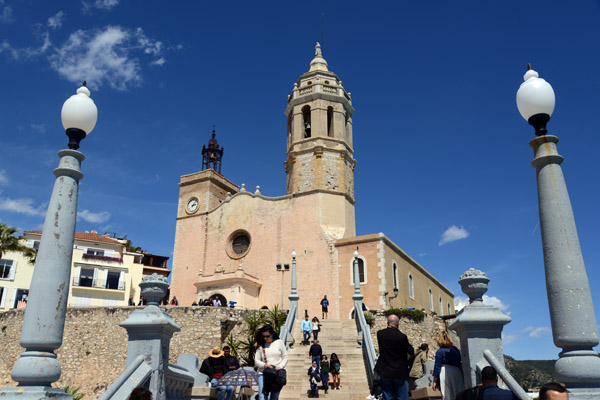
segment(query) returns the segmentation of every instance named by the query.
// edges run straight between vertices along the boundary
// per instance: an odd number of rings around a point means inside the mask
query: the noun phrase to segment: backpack
[[[456,396],[455,400],[483,400],[485,391],[487,388],[487,386],[475,386],[475,387],[465,390],[461,392]]]

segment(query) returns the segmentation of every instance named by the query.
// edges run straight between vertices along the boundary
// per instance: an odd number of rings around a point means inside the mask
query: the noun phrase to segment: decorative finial
[[[321,46],[318,41],[317,43],[316,41],[315,52],[315,57],[319,57],[322,58],[322,53]]]
[[[87,86],[87,82],[84,80],[82,84],[82,86],[86,87]]]
[[[527,68],[529,70],[533,69],[532,68],[531,63],[528,63]]]

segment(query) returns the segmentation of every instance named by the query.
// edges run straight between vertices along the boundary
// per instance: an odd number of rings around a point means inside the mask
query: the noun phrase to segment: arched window
[[[359,278],[359,282],[362,284],[366,283],[365,261],[361,258],[363,257],[358,257],[358,262]],[[352,258],[351,263],[351,284],[354,285],[354,267],[353,262],[354,264],[354,258]]]
[[[434,310],[433,296],[432,291],[429,287],[428,291],[429,295],[429,307],[431,311],[435,311]]]
[[[441,296],[439,296],[439,311],[440,315],[443,315],[443,301]]]
[[[333,107],[329,106],[327,109],[327,133],[329,137],[333,137],[334,136],[333,127]]]
[[[408,279],[409,287],[409,294],[410,298],[414,299],[414,284],[412,274],[409,273]]]
[[[393,266],[393,289],[397,289],[398,288],[397,275],[398,274],[397,269],[398,269],[396,264],[394,261]]]
[[[288,115],[287,126],[287,130],[288,148],[291,144],[292,140],[292,119],[293,117],[291,112],[289,116]]]
[[[447,304],[447,315],[451,315],[452,314],[451,311],[451,307],[449,301]]]
[[[307,105],[302,108],[303,119],[304,133],[304,138],[310,138],[311,136],[311,111],[310,106]]]

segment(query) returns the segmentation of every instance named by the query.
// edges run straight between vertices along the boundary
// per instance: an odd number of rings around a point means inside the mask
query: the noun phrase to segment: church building
[[[172,272],[171,292],[183,306],[205,298],[220,298],[222,305],[234,300],[239,307],[255,309],[277,305],[287,309],[291,282],[291,252],[296,251],[299,310],[308,310],[309,315],[321,317],[320,301],[325,294],[330,301],[329,318],[351,318],[353,310],[354,279],[359,278],[365,306],[370,309],[413,308],[444,315],[454,313],[453,293],[398,246],[382,233],[356,236],[355,219],[353,137],[352,121],[354,110],[351,97],[336,74],[330,71],[318,43],[307,73],[300,76],[288,98],[285,113],[287,117],[286,194],[278,197],[263,196],[258,189],[252,192],[233,183],[220,173],[220,162],[223,152],[214,135],[203,151],[203,171],[181,176]],[[353,271],[353,252],[359,250],[359,276],[355,277]]]

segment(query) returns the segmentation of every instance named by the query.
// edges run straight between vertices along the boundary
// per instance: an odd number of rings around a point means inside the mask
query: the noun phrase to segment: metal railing
[[[123,281],[119,282],[116,288],[114,287],[107,287],[106,280],[104,279],[100,279],[96,278],[89,282],[89,279],[85,279],[89,284],[82,284],[82,279],[75,277],[73,277],[73,286],[78,287],[88,287],[92,288],[124,291],[127,284]]]
[[[293,337],[293,331],[296,320],[297,312],[297,305],[295,302],[291,302],[289,311],[286,320],[285,324],[281,327],[279,336],[286,346],[288,349],[294,340]]]
[[[363,354],[369,387],[372,388],[374,379],[374,368],[377,360],[377,356],[371,335],[370,326],[366,321],[362,308],[362,300],[355,300],[355,319],[357,328],[358,342],[361,346]]]
[[[502,363],[497,359],[489,349],[485,349],[483,353],[485,360],[495,369],[506,385],[519,399],[524,400],[529,400],[530,398],[525,391],[516,381],[510,374],[506,369]],[[482,371],[478,371],[480,375]]]

